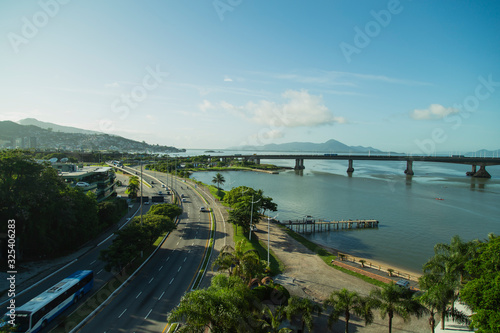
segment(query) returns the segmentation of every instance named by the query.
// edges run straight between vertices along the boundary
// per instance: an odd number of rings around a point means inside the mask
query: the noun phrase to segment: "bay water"
[[[279,220],[302,220],[307,214],[316,219],[336,220],[359,219],[377,219],[380,223],[377,229],[356,229],[314,233],[304,235],[310,240],[353,255],[382,262],[387,266],[419,273],[423,265],[433,254],[433,246],[438,243],[449,243],[452,236],[458,235],[465,241],[476,239],[486,239],[489,233],[500,234],[500,166],[487,167],[488,172],[492,175],[491,179],[472,178],[464,174],[472,168],[467,165],[421,162],[414,162],[413,167],[415,175],[409,178],[405,174],[406,162],[371,161],[354,161],[354,172],[351,177],[346,173],[347,161],[320,160],[306,160],[304,171],[285,170],[277,174],[240,171],[219,172],[225,177],[225,183],[221,187],[226,190],[242,185],[262,190],[278,204],[278,211],[268,214]],[[212,184],[212,180],[217,172],[194,172],[191,177],[208,184]],[[295,160],[261,160],[261,163],[269,163],[281,166],[293,167]]]

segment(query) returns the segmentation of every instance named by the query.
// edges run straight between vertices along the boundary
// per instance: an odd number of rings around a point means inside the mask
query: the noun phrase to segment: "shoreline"
[[[383,261],[363,258],[361,257],[357,257],[347,252],[323,245],[313,241],[312,242],[329,252],[337,256],[340,253],[346,255],[346,261],[352,261],[359,262],[359,260],[365,260],[365,266],[369,266],[380,270],[386,273],[388,268],[392,268],[394,270],[394,274],[402,277],[403,278],[408,278],[414,281],[418,281],[418,278],[424,275],[420,272],[417,272],[395,266]]]

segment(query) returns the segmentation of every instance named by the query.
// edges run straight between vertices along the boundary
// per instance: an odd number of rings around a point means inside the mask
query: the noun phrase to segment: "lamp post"
[[[270,267],[270,219],[271,218],[267,217],[268,223],[268,246],[267,263],[268,267]]]
[[[260,200],[260,199],[254,202],[253,200],[254,196],[252,193],[251,210],[251,212],[249,228],[250,229],[249,232],[249,240],[251,241],[252,228],[253,214],[253,204],[259,202]]]

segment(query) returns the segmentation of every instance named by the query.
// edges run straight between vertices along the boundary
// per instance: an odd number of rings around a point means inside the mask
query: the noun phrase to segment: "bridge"
[[[500,157],[466,157],[462,155],[442,156],[422,156],[400,155],[352,155],[330,154],[255,154],[250,155],[236,154],[232,155],[211,156],[210,159],[221,159],[225,160],[234,159],[241,159],[245,161],[252,161],[258,165],[262,159],[271,160],[278,160],[280,159],[295,160],[295,170],[301,170],[305,169],[304,160],[344,160],[348,161],[347,173],[351,175],[354,171],[353,162],[357,160],[382,161],[406,161],[406,168],[404,173],[409,176],[414,175],[413,166],[413,162],[428,162],[445,163],[464,164],[471,165],[471,170],[465,174],[469,176],[481,178],[491,178],[491,176],[486,170],[486,166],[500,165]],[[477,168],[479,165],[479,171]]]

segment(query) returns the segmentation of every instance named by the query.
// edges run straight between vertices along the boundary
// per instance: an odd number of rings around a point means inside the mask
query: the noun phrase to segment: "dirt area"
[[[307,297],[317,302],[321,303],[332,291],[344,288],[355,291],[364,296],[368,295],[375,286],[355,277],[342,272],[326,264],[315,254],[289,236],[278,226],[270,224],[270,246],[275,255],[283,262],[286,268],[284,273],[276,277],[275,281],[285,286],[292,294],[302,297]],[[425,317],[418,319],[412,316],[411,321],[405,323],[400,317],[395,317],[393,321],[393,332],[429,332],[428,319],[426,315]],[[350,320],[350,332],[388,332],[388,318],[381,319],[377,310],[374,323],[365,327],[364,322],[353,316]],[[318,318],[314,332],[343,331],[344,325],[343,317],[330,331],[326,324],[326,314]],[[261,223],[256,234],[267,244],[267,224]]]

